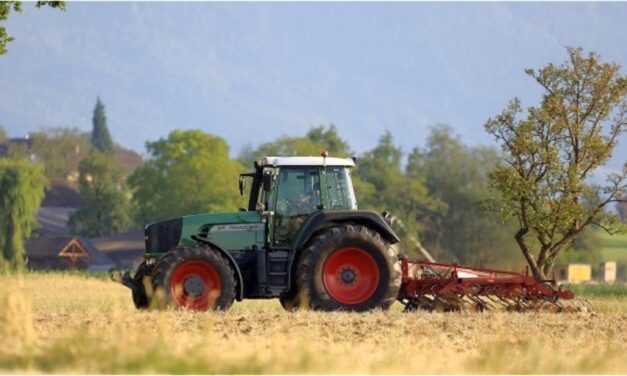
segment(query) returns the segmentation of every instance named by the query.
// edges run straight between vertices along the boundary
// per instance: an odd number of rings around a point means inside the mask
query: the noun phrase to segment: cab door
[[[269,206],[274,209],[274,215],[272,220],[271,239],[271,248],[290,248],[302,224],[309,214],[317,210],[321,204],[321,200],[320,167],[281,167],[275,181],[276,192]]]

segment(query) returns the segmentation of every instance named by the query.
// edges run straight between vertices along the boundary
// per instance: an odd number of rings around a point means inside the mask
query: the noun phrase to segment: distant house
[[[65,180],[52,180],[49,187],[46,190],[43,201],[41,205],[42,207],[67,208],[79,208],[81,203],[79,192]]]
[[[114,154],[115,158],[125,170],[131,173],[136,170],[139,166],[143,164],[143,160],[142,156],[132,150],[126,149],[120,147],[116,147]]]
[[[143,231],[131,231],[92,239],[88,239],[78,236],[73,236],[68,225],[69,218],[80,206],[80,195],[69,182],[61,180],[54,180],[46,191],[42,204],[37,213],[38,226],[33,232],[32,237],[26,241],[27,248],[28,267],[37,270],[64,269],[79,269],[96,271],[107,270],[113,267],[131,269],[138,265],[141,261],[145,245]],[[131,167],[138,161],[129,157],[129,166]]]
[[[70,216],[76,211],[80,204],[80,198],[78,192],[65,182],[53,180],[46,192],[41,206],[38,210],[37,217],[38,226],[33,233],[33,237],[54,236],[67,236],[71,235],[68,223]]]
[[[39,207],[37,214],[38,227],[34,230],[33,235],[38,237],[47,236],[67,236],[71,235],[70,230],[67,224],[69,219],[70,215],[76,211],[76,208],[56,207]]]
[[[16,154],[25,156],[33,160],[34,156],[32,153],[32,140],[28,136],[23,138],[11,138],[3,142],[0,142],[0,157],[8,157]]]
[[[115,262],[106,255],[101,252],[88,240],[77,236],[44,236],[42,237],[33,237],[28,239],[25,244],[27,261],[27,268],[34,270],[75,270],[106,271],[116,266]]]
[[[126,269],[132,269],[141,263],[145,247],[145,240],[143,231],[136,230],[90,239],[93,244],[103,253],[107,255],[117,263],[119,267]]]
[[[72,235],[68,226],[69,217],[75,212],[80,204],[80,198],[77,191],[64,181],[52,181],[50,186],[46,191],[42,204],[37,213],[37,227],[33,232],[32,237],[28,239],[25,244],[27,260],[27,268],[35,270],[68,270],[73,269],[93,271],[105,271],[117,266],[114,260],[104,254],[87,239],[79,236]]]

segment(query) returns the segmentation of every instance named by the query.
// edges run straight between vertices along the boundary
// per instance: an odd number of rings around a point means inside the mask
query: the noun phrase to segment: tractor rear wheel
[[[346,224],[325,231],[313,238],[302,252],[296,272],[299,302],[307,303],[310,308],[328,311],[342,310],[357,311],[364,311],[377,308],[388,309],[397,298],[401,282],[401,272],[396,251],[376,232],[364,226],[358,225]]]
[[[169,251],[156,265],[153,273],[154,299],[157,307],[164,308],[170,306],[196,310],[227,310],[235,300],[235,280],[234,273],[227,260],[215,249],[197,244],[179,246]]]

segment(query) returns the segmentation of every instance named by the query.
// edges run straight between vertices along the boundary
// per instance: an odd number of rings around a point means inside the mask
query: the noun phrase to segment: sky
[[[68,3],[66,12],[50,9],[35,9],[33,2],[24,4],[24,12],[12,14],[4,24],[16,40],[9,44],[7,55],[0,57],[0,122],[12,137],[47,127],[68,126],[90,130],[92,112],[98,95],[105,104],[109,127],[116,142],[143,153],[145,142],[160,139],[176,128],[199,129],[226,138],[234,156],[247,144],[257,145],[284,135],[301,136],[313,125],[333,123],[357,154],[374,147],[382,134],[388,129],[406,154],[424,143],[431,125],[448,124],[469,145],[496,145],[482,127],[487,119],[499,113],[512,97],[519,97],[525,106],[538,105],[542,90],[523,70],[566,61],[565,46],[578,46],[598,52],[603,59],[619,63],[627,73],[627,3],[144,3]],[[616,169],[627,159],[627,135],[609,166]]]

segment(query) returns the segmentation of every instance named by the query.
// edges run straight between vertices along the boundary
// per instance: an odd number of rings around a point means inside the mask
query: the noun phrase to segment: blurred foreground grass
[[[284,312],[276,300],[237,302],[230,311],[221,313],[198,313],[181,311],[139,312],[133,308],[128,289],[107,280],[79,275],[47,274],[0,275],[0,372],[111,373],[518,373],[627,373],[627,299],[624,294],[596,296],[590,298],[599,311],[595,314],[508,313],[502,312],[472,313],[402,313],[400,304],[388,312],[350,313]]]

